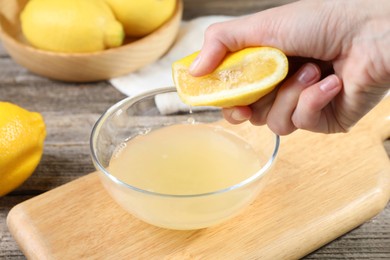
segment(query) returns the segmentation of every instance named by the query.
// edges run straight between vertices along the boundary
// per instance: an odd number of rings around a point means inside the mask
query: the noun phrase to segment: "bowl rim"
[[[171,194],[155,192],[139,188],[129,184],[112,175],[100,162],[96,153],[96,146],[97,138],[100,129],[109,117],[116,113],[117,111],[125,106],[130,106],[143,99],[157,94],[161,94],[171,92],[176,92],[176,87],[163,87],[143,92],[135,96],[131,96],[124,98],[107,109],[100,117],[93,126],[90,136],[90,151],[93,163],[98,171],[102,173],[110,180],[121,187],[145,194],[162,197],[187,198],[202,197],[220,194],[239,189],[254,182],[265,174],[271,167],[275,161],[279,150],[280,142],[280,136],[274,133],[275,144],[271,155],[267,162],[254,174],[240,182],[225,188],[205,193],[191,194]]]
[[[94,56],[105,55],[127,49],[127,48],[131,48],[137,45],[140,45],[159,34],[163,31],[167,30],[173,23],[174,25],[176,18],[181,20],[183,11],[183,0],[176,0],[176,6],[174,11],[170,18],[166,21],[162,25],[152,32],[142,37],[135,38],[135,40],[117,47],[104,49],[99,51],[81,53],[63,52],[57,52],[40,49],[33,46],[29,44],[24,43],[16,39],[12,36],[8,34],[0,24],[0,40],[2,39],[7,42],[8,42],[32,52],[38,53],[42,55],[62,57],[89,57]],[[8,47],[4,46],[6,48]]]

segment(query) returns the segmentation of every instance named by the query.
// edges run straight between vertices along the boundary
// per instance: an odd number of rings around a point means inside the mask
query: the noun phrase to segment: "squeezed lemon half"
[[[285,54],[281,51],[277,49],[269,47],[249,47],[236,52],[227,54],[223,61],[212,73],[199,77],[192,76],[189,72],[189,67],[197,56],[198,52],[188,56],[173,63],[172,67],[173,79],[179,95],[183,102],[192,106],[211,106],[228,107],[249,105],[273,90],[286,76],[288,71],[288,60]]]

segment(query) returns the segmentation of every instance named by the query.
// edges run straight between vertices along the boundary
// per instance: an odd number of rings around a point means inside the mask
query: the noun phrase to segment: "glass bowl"
[[[102,184],[111,196],[122,208],[138,218],[150,224],[169,229],[186,230],[206,228],[228,220],[239,213],[259,196],[259,192],[266,185],[270,170],[275,161],[279,146],[279,138],[265,126],[254,126],[249,123],[233,125],[224,120],[219,109],[211,107],[201,107],[191,108],[180,102],[174,87],[167,87],[126,98],[109,108],[98,120],[92,130],[90,142],[92,160],[99,173]],[[166,166],[162,158],[172,158],[173,165]],[[164,149],[172,149],[174,154],[164,154]],[[206,130],[202,140],[196,138]],[[121,168],[115,165],[116,161],[121,161]],[[167,147],[160,150],[163,142]],[[124,149],[134,149],[128,153]],[[154,175],[149,175],[152,168]],[[123,171],[119,175],[117,169]]]

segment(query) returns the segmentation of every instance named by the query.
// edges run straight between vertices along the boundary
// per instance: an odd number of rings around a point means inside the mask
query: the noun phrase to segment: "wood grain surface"
[[[34,75],[13,62],[0,43],[0,100],[10,101],[32,110],[42,113],[46,122],[48,135],[46,141],[44,154],[41,162],[33,176],[14,192],[0,199],[0,259],[26,259],[9,232],[5,222],[7,214],[12,207],[30,198],[76,179],[95,170],[89,155],[89,136],[91,128],[101,113],[110,106],[125,97],[105,81],[88,84],[65,83],[51,80]],[[308,255],[303,259],[390,259],[390,203],[380,214],[348,233]],[[184,0],[184,18],[188,19],[203,15],[217,14],[238,15],[250,13],[291,1],[253,0],[244,0],[240,1],[232,0]],[[386,141],[384,144],[388,154],[390,154],[390,141]]]

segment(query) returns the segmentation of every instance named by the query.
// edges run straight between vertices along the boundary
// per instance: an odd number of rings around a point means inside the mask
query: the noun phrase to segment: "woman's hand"
[[[191,66],[191,75],[200,76],[212,72],[228,52],[233,52],[251,46],[272,46],[280,49],[290,57],[290,68],[288,77],[275,90],[249,106],[224,108],[224,117],[232,123],[239,123],[248,120],[256,125],[268,124],[271,130],[280,135],[288,134],[299,128],[324,133],[345,132],[379,102],[388,91],[390,84],[390,1],[382,0],[373,2],[368,0],[333,0],[331,1],[300,1],[229,21],[212,25],[206,31],[204,44],[198,57]]]

